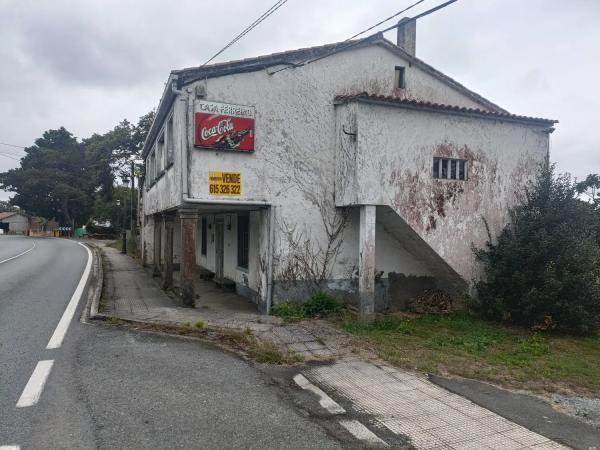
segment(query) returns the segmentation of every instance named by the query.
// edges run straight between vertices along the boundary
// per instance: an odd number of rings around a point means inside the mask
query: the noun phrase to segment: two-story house
[[[194,278],[210,272],[218,284],[234,283],[238,293],[252,299],[264,313],[276,302],[307,299],[311,292],[325,289],[345,301],[356,302],[365,317],[379,307],[398,304],[425,289],[443,289],[453,294],[468,292],[481,273],[471,248],[484,246],[490,232],[494,237],[509,220],[508,211],[549,153],[549,136],[556,121],[513,115],[415,57],[415,21],[404,20],[399,23],[397,45],[378,34],[365,39],[291,51],[230,62],[172,71],[143,151],[146,173],[142,197],[143,213],[142,245],[145,264],[153,265],[167,287],[172,283],[174,270],[180,270],[182,299],[189,305],[195,304]]]

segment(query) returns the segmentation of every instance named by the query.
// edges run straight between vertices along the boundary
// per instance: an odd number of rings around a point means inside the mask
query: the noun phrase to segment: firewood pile
[[[448,314],[452,309],[453,299],[449,294],[442,290],[436,289],[427,289],[420,295],[412,298],[407,304],[407,309],[412,312],[420,313]]]

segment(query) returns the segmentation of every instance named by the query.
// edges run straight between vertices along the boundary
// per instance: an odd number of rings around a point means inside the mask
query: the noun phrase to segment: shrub
[[[319,292],[303,303],[293,303],[287,302],[274,305],[271,310],[271,314],[290,320],[298,320],[306,318],[313,318],[330,314],[340,310],[341,306],[337,300],[330,295],[322,292]]]
[[[537,330],[551,329],[559,331],[587,334],[597,332],[600,322],[600,256],[598,216],[592,205],[576,199],[576,185],[568,175],[555,176],[553,165],[544,165],[532,189],[526,192],[523,203],[511,211],[511,223],[503,229],[496,243],[488,242],[485,249],[476,251],[477,257],[484,263],[485,277],[477,286],[479,297],[478,308],[483,317],[531,327]]]

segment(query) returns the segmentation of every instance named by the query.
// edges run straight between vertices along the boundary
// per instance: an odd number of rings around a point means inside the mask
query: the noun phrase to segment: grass
[[[367,324],[350,319],[344,321],[343,328],[351,334],[362,337],[382,358],[395,365],[431,373],[457,375],[497,383],[502,385],[539,391],[575,392],[580,394],[597,396],[600,391],[600,337],[579,337],[544,334],[522,329],[509,327],[481,320],[464,313],[456,313],[445,316],[425,315],[410,318],[398,315],[387,315]]]
[[[271,310],[272,314],[280,317],[287,321],[293,321],[326,316],[341,310],[342,306],[338,303],[336,299],[329,295],[321,292],[314,295],[304,303],[297,303],[287,302],[274,305]]]

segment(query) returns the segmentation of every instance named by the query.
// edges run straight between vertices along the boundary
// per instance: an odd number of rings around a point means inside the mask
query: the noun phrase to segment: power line
[[[345,50],[360,44],[378,34],[386,32],[398,27],[398,23],[394,25],[369,36],[353,41],[351,40],[375,28],[388,21],[417,6],[425,0],[419,0],[400,11],[354,35],[341,43],[342,47],[337,47],[325,54],[291,66],[287,66],[270,73],[272,75],[290,68],[294,68],[310,64],[311,63],[328,57],[340,51]],[[412,21],[425,16],[445,7],[459,0],[450,0],[422,13],[410,19]]]
[[[273,5],[251,24],[247,27],[226,45],[200,66],[201,67],[206,65],[233,45],[247,34],[287,2],[289,0],[279,0]]]
[[[4,145],[7,146],[21,149],[25,149],[26,147],[13,144],[6,143],[2,142],[0,142],[0,145]]]
[[[1,153],[0,151],[0,156],[3,156],[7,158],[12,159],[16,161],[20,161],[20,158],[17,158],[16,155],[12,155],[7,153]]]

